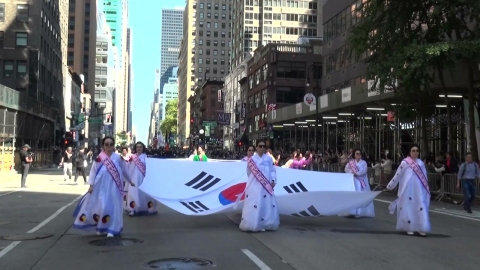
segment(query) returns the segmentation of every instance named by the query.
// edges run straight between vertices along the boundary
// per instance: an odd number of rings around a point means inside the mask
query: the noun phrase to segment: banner
[[[246,172],[247,162],[214,162],[189,162],[187,169],[185,160],[147,158],[147,168],[157,168],[153,170],[148,170],[143,183],[139,188],[153,198],[176,211],[186,215],[207,215],[211,214],[233,212],[241,210],[241,205],[234,206],[238,196],[242,194],[245,189],[248,178]],[[277,177],[277,184],[275,188],[275,194],[280,213],[284,215],[304,216],[335,215],[342,214],[356,208],[367,206],[380,192],[355,192],[353,174],[329,173],[299,170],[276,167]]]
[[[217,124],[220,125],[230,125],[231,123],[231,113],[217,112]]]

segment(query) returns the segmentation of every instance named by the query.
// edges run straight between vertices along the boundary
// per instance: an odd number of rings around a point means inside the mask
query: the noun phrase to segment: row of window
[[[354,51],[346,45],[345,45],[325,56],[323,62],[325,66],[324,75],[327,75],[334,72],[342,69],[349,65],[355,64],[360,60],[372,55],[372,52],[364,53],[361,55],[356,55]]]
[[[203,46],[203,39],[199,39],[198,41],[198,45],[201,46]],[[225,47],[225,43],[226,44],[224,40],[220,41],[220,47]],[[211,40],[206,40],[206,46],[211,46]],[[218,46],[218,41],[216,40],[213,41],[213,46]],[[231,47],[231,41],[229,41],[229,47]],[[195,40],[192,41],[195,43]]]
[[[199,49],[198,52],[199,55],[203,55],[203,49]],[[210,49],[206,49],[206,55],[210,55],[211,51]],[[218,50],[213,50],[213,55],[218,55]],[[225,50],[221,50],[221,55],[225,55],[226,51]],[[230,52],[229,50],[229,54],[230,56]]]
[[[7,78],[20,77],[24,77],[27,73],[27,62],[25,61],[16,61],[16,65],[15,66],[15,61],[11,60],[4,60],[3,63],[3,77]]]
[[[216,77],[208,77],[207,75],[206,79],[209,80],[218,81],[218,78]],[[203,81],[203,77],[202,76],[198,76],[197,78],[197,82],[201,82]],[[224,81],[224,77],[220,77],[220,81]],[[193,89],[192,90],[193,92]]]
[[[317,9],[317,2],[315,1],[311,1],[291,0],[263,0],[263,6],[266,7],[285,7],[298,8],[313,9]],[[248,6],[259,6],[259,4],[260,0],[245,0],[245,5]]]
[[[199,5],[199,9],[204,9],[204,3],[200,3]],[[212,4],[211,3],[207,3],[207,9],[211,9],[212,8]],[[214,4],[214,8],[215,10],[219,10],[219,4]],[[222,4],[222,10],[226,10],[226,5],[224,4]]]
[[[197,70],[199,74],[204,74],[203,72],[203,68],[202,67],[198,67]],[[210,73],[210,69],[211,68],[207,67],[205,69],[205,74],[208,74]],[[217,74],[218,73],[218,69],[217,68],[213,68],[213,74]],[[225,74],[225,69],[223,68],[220,69],[220,74]]]
[[[219,32],[214,30],[213,37],[219,37]],[[199,33],[199,37],[203,37],[204,33],[203,30],[199,30],[198,33]],[[225,38],[226,36],[226,32],[221,31],[223,32],[220,33],[220,37]],[[211,36],[211,31],[206,31],[206,36],[209,37]],[[231,35],[231,32],[228,32],[228,36],[230,39]],[[193,32],[193,36],[195,36],[195,32]],[[177,42],[178,42],[178,40],[174,40]]]
[[[198,64],[203,64],[203,58],[198,58]],[[206,58],[205,60],[205,64],[210,64],[210,58]],[[225,65],[225,59],[221,59],[220,61],[220,65]],[[213,64],[216,65],[218,64],[218,61],[215,57],[213,60]]]
[[[204,18],[204,14],[203,12],[199,12],[199,18],[203,19]],[[218,13],[214,13],[214,14],[213,18],[215,19],[219,19],[219,15]],[[226,14],[224,13],[222,13],[221,16],[222,19],[226,19]],[[207,13],[207,18],[212,18],[211,13]],[[229,19],[231,19],[231,15],[230,14]]]
[[[323,38],[325,42],[330,40],[344,32],[360,22],[362,18],[362,5],[368,0],[355,0],[352,4],[343,10],[326,22],[324,23],[323,28]]]

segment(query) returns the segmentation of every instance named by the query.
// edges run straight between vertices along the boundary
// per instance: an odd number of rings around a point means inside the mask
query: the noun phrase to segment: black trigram
[[[297,182],[297,183],[289,185],[290,186],[284,186],[283,188],[289,193],[295,193],[304,192],[308,192],[308,191],[301,182]]]
[[[199,201],[194,201],[196,202],[181,202],[181,204],[193,212],[196,213],[205,211],[209,210],[211,210]]]
[[[292,214],[293,216],[302,217],[320,216],[322,216],[312,204],[311,206],[306,209],[308,210],[300,211],[302,212]]]
[[[222,180],[211,175],[208,175],[207,177],[207,173],[202,171],[202,172],[190,181],[184,185],[194,188],[198,190],[198,189],[202,191],[206,191]]]

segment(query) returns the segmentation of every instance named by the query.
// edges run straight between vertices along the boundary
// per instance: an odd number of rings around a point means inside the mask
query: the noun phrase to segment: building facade
[[[232,52],[231,56],[232,68],[236,67],[244,60],[247,53],[252,53],[258,46],[270,43],[275,43],[292,44],[297,43],[298,37],[313,37],[320,36],[318,29],[321,24],[318,15],[318,9],[325,0],[297,0],[293,1],[289,0],[273,0],[269,1],[249,0],[233,0],[232,17]]]
[[[68,27],[68,43],[67,66],[72,67],[75,72],[84,76],[84,92],[88,92],[93,94],[95,87],[95,77],[96,37],[98,25],[97,18],[98,4],[93,0],[69,0]]]
[[[197,5],[196,0],[187,0],[184,12],[183,23],[183,36],[180,47],[178,76],[179,84],[178,99],[179,97],[177,120],[177,133],[180,138],[190,138],[190,107],[188,103],[188,98],[194,90],[195,80],[195,61],[194,56],[196,47],[194,38],[196,34],[196,11]]]
[[[184,9],[162,9],[162,23],[161,36],[162,44],[161,42],[160,69],[161,78],[160,85],[160,94],[162,94],[164,85],[168,82],[170,77],[177,76],[177,74],[173,71],[172,67],[177,67],[179,62],[178,58],[179,54],[181,41],[183,37],[183,21]]]

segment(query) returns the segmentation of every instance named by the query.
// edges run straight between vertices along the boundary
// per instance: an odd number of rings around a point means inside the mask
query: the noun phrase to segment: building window
[[[261,92],[261,99],[262,103],[260,104],[265,105],[267,104],[267,89],[263,89]]]
[[[255,106],[255,108],[259,108],[260,106],[260,92],[258,92],[254,94]]]
[[[18,4],[17,7],[17,12],[16,17],[17,21],[22,22],[28,22],[29,11],[28,6],[27,4]]]
[[[4,3],[0,3],[0,22],[4,22],[5,20],[5,5]]]
[[[3,76],[6,77],[13,77],[14,75],[14,61],[4,60],[3,70],[4,72]]]
[[[4,32],[2,31],[0,31],[0,49],[4,47]]]
[[[27,71],[27,62],[25,61],[17,61],[17,77],[22,77],[26,75]]]
[[[305,78],[306,74],[306,72],[305,63],[293,62],[278,62],[277,67],[277,77],[282,78],[303,79]]]
[[[17,32],[16,35],[16,46],[27,46],[28,42],[28,34],[24,32]]]

